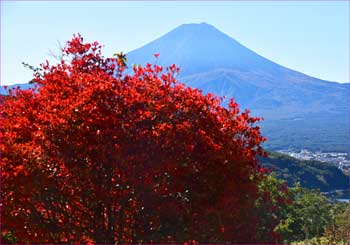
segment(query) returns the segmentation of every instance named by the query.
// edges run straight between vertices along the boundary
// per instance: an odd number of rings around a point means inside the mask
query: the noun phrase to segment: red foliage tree
[[[187,87],[174,79],[179,69],[174,65],[162,72],[162,67],[149,64],[145,67],[134,66],[132,75],[122,73],[126,67],[125,55],[106,59],[101,56],[101,46],[97,43],[83,43],[83,38],[79,35],[73,38],[63,50],[69,59],[56,65],[42,64],[43,73],[35,76],[36,88],[27,90],[13,90],[5,100],[1,110],[1,148],[2,158],[1,199],[2,231],[17,238],[18,242],[41,243],[108,243],[183,242],[193,240],[204,243],[237,243],[256,242],[255,232],[258,221],[252,210],[258,193],[257,178],[252,178],[260,169],[255,156],[264,154],[260,145],[264,140],[258,128],[252,125],[260,119],[250,117],[248,112],[239,113],[238,105],[232,100],[226,108],[222,107],[220,99],[210,94],[204,96],[200,90]]]

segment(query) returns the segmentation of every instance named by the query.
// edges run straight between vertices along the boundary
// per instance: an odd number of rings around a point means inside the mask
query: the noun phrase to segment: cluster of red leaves
[[[63,51],[71,59],[56,65],[42,64],[43,73],[35,77],[37,88],[30,90],[13,90],[5,100],[1,110],[1,148],[2,156],[1,200],[2,231],[12,231],[20,243],[140,243],[151,242],[164,243],[194,241],[205,243],[251,243],[256,241],[255,232],[258,221],[251,210],[258,195],[257,178],[250,178],[261,170],[255,157],[264,153],[260,145],[265,139],[261,135],[258,127],[252,125],[260,119],[250,117],[248,112],[239,113],[238,105],[232,100],[227,109],[219,105],[221,99],[210,94],[204,96],[200,90],[187,87],[174,79],[178,69],[174,64],[163,72],[162,67],[149,64],[145,67],[134,66],[132,75],[123,74],[126,65],[122,57],[104,59],[101,55],[101,46],[97,43],[85,44],[79,34],[73,38]]]

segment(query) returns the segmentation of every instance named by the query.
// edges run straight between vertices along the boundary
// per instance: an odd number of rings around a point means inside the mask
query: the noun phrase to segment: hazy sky
[[[254,51],[267,58],[282,65],[322,79],[340,82],[350,82],[349,67],[349,1],[295,1],[276,1],[266,2],[256,1],[240,2],[236,1],[208,2],[186,2],[164,1],[153,2],[87,1],[74,2],[64,1],[55,2],[1,1],[1,84],[27,83],[31,78],[33,74],[21,65],[23,61],[36,66],[50,57],[50,50],[57,53],[58,42],[63,44],[72,37],[72,33],[81,33],[86,40],[92,41],[96,40],[105,45],[104,56],[110,56],[117,51],[131,51],[157,38],[184,23],[196,23],[205,22],[214,26]]]

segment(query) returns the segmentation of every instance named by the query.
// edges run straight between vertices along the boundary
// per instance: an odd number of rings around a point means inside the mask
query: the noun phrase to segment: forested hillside
[[[292,185],[297,182],[300,182],[301,186],[312,189],[320,189],[321,191],[340,190],[349,189],[350,183],[350,178],[335,166],[331,164],[317,161],[311,161],[299,160],[281,153],[270,152],[268,158],[261,158],[262,165],[276,173],[278,178],[286,180],[289,185]]]

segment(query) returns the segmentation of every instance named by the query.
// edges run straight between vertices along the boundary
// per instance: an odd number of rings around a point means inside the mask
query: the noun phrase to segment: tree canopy
[[[205,243],[252,243],[257,241],[256,232],[260,216],[247,210],[253,210],[259,191],[258,184],[261,168],[255,158],[264,154],[261,144],[265,139],[261,136],[259,127],[253,125],[260,119],[251,117],[247,111],[241,113],[233,98],[226,109],[220,105],[220,98],[211,94],[203,95],[200,90],[187,87],[177,81],[175,77],[179,70],[174,64],[164,70],[160,66],[148,64],[144,67],[135,65],[130,73],[125,73],[126,61],[123,53],[111,58],[102,58],[101,47],[97,42],[84,44],[82,36],[76,35],[63,49],[66,59],[55,65],[43,64],[42,71],[36,73],[33,80],[36,85],[36,89],[12,90],[4,100],[1,110],[1,129],[2,175],[1,182],[2,214],[1,229],[14,237],[21,243],[148,243],[152,242],[163,243],[195,241]],[[272,228],[265,232],[274,232]]]

